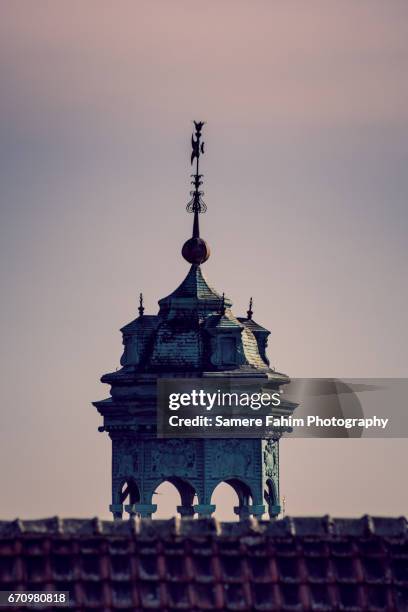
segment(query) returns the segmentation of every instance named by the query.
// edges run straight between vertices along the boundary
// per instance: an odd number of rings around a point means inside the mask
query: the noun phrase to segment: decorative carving
[[[218,478],[238,476],[246,476],[250,473],[252,465],[252,454],[249,448],[245,447],[242,441],[236,440],[218,440],[216,449],[213,454],[212,475]]]
[[[188,441],[180,440],[167,440],[161,443],[157,442],[151,451],[151,474],[158,475],[191,476],[196,469],[196,462],[195,449]]]
[[[138,456],[134,449],[134,445],[132,441],[128,439],[123,439],[120,443],[115,445],[113,457],[113,472],[115,476],[131,476],[139,471],[139,463]]]
[[[278,469],[277,443],[269,439],[265,447],[264,453],[264,457],[265,475],[270,478],[274,477]]]
[[[128,454],[119,456],[118,467],[118,475],[124,476],[133,474],[138,471],[138,465],[137,456],[133,456]]]

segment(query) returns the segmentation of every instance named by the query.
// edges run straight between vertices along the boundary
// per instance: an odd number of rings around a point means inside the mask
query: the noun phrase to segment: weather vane
[[[195,174],[191,175],[194,179],[190,182],[195,188],[189,193],[192,197],[186,207],[187,211],[193,213],[206,213],[207,207],[202,198],[204,192],[199,190],[202,183],[202,174],[199,173],[199,160],[201,155],[204,154],[204,142],[201,141],[201,131],[205,123],[200,121],[194,121],[195,131],[192,135],[191,142],[192,146],[191,161],[191,165],[196,159],[196,165]]]
[[[183,258],[190,263],[197,266],[205,262],[210,257],[210,250],[208,244],[200,237],[199,220],[199,215],[208,209],[202,198],[203,193],[200,189],[202,182],[202,176],[199,172],[199,163],[200,157],[204,152],[204,144],[201,140],[201,131],[205,123],[194,121],[195,131],[192,136],[191,143],[192,143],[191,164],[196,160],[195,174],[191,175],[194,179],[190,182],[194,186],[194,190],[190,191],[191,199],[186,207],[187,211],[193,213],[193,220],[192,237],[183,244],[182,251]]]

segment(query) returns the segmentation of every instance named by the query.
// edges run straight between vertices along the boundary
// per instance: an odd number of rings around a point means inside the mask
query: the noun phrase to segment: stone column
[[[157,505],[153,504],[142,504],[138,503],[136,504],[132,504],[125,507],[125,509],[131,517],[139,515],[141,518],[150,518],[155,513],[157,509]]]
[[[215,510],[216,509],[216,505],[212,504],[198,504],[193,506],[194,512],[198,514],[200,518],[201,517],[205,517],[209,518]]]
[[[184,517],[193,517],[195,513],[194,506],[188,506],[180,505],[182,506],[177,506],[177,512],[181,515],[182,519]]]
[[[112,504],[108,507],[110,511],[113,515],[114,520],[120,520],[122,519],[123,511],[123,505],[121,504]]]
[[[244,504],[239,506],[234,507],[234,513],[239,516],[240,520],[244,520],[252,516],[256,518],[261,517],[265,512],[265,505],[252,505]]]

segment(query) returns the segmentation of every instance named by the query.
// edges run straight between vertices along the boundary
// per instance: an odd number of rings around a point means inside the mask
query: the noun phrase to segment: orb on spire
[[[203,175],[199,173],[199,160],[201,155],[204,154],[204,142],[201,142],[201,131],[205,122],[198,121],[194,121],[195,131],[191,139],[192,148],[191,159],[191,165],[196,159],[196,165],[195,174],[191,175],[194,179],[190,182],[195,188],[189,193],[192,196],[186,207],[187,211],[194,214],[192,237],[184,243],[182,250],[182,255],[190,264],[199,265],[205,262],[210,257],[210,250],[208,244],[200,237],[199,226],[199,214],[206,212],[207,207],[202,197],[204,192],[200,190]]]

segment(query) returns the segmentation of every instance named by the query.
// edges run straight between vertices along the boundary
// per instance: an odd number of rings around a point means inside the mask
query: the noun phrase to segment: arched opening
[[[167,519],[176,516],[177,512],[177,508],[181,503],[181,497],[176,487],[170,481],[164,481],[153,491],[152,503],[158,506],[153,518],[162,519]]]
[[[158,506],[153,518],[162,519],[166,519],[171,518],[177,515],[194,517],[193,506],[199,503],[193,487],[188,482],[176,477],[170,477],[159,484],[155,489],[152,496],[152,503]]]
[[[214,490],[211,499],[211,503],[216,505],[216,509],[213,516],[221,521],[238,521],[240,518],[235,509],[241,508],[243,513],[242,519],[245,515],[245,509],[252,504],[252,498],[250,488],[244,483],[237,479],[229,479],[219,483]]]
[[[130,505],[138,503],[140,500],[140,493],[139,489],[134,480],[130,479],[124,482],[121,488],[120,497],[120,503],[125,504],[130,504]]]

